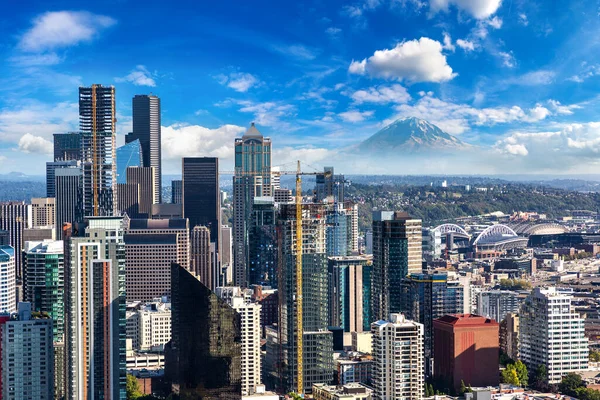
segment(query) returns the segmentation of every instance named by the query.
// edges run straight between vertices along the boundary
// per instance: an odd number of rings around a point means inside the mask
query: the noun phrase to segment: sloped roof
[[[261,137],[262,139],[263,135],[260,132],[256,127],[254,122],[252,122],[251,125],[244,134],[243,137],[243,138],[250,137]]]

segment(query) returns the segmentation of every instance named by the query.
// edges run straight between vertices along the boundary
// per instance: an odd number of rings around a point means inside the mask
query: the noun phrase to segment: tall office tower
[[[421,220],[412,218],[403,212],[375,211],[373,215],[373,264],[372,287],[372,320],[386,319],[389,314],[402,312],[400,285],[407,274],[422,272],[422,233]]]
[[[481,387],[498,386],[499,382],[498,366],[499,352],[499,326],[497,322],[491,319],[471,314],[457,314],[444,316],[434,321],[434,378],[442,383],[444,390],[459,392],[462,380],[467,385]]]
[[[31,205],[32,223],[31,228],[46,227],[55,225],[55,198],[31,198]]]
[[[211,242],[215,243],[216,252],[220,255],[220,243],[221,215],[220,199],[218,158],[206,157],[182,158],[182,197],[183,217],[189,219],[190,229],[199,225],[209,227],[211,238]]]
[[[54,322],[48,316],[37,312],[32,313],[31,303],[18,303],[18,314],[5,323],[2,329],[2,399],[29,399],[54,400],[54,359],[52,326]]]
[[[231,226],[223,225],[221,228],[221,238],[222,242],[221,249],[222,252],[221,257],[221,263],[223,266],[223,268],[232,264],[232,230]]]
[[[477,314],[491,318],[499,322],[503,320],[507,313],[518,313],[521,304],[524,298],[515,292],[503,290],[492,290],[478,293],[477,300]]]
[[[15,267],[15,252],[13,247],[5,245],[0,245],[0,313],[13,313],[16,309],[16,290]]]
[[[119,217],[87,217],[88,226],[84,230],[84,236],[66,238],[65,246],[70,253],[67,259],[65,254],[65,317],[66,357],[65,361],[66,375],[66,399],[70,400],[107,398],[125,400],[126,376],[126,327],[125,278],[125,245],[123,239],[123,220]]]
[[[56,239],[62,239],[62,228],[63,224],[68,222],[73,223],[82,220],[83,214],[83,210],[81,205],[82,193],[82,183],[81,170],[78,168],[64,168],[56,171],[55,182],[56,186],[55,203],[55,219]]]
[[[130,167],[126,169],[127,180],[127,184],[131,184],[138,185],[139,193],[138,215],[134,218],[151,218],[152,214],[152,206],[156,198],[156,186],[154,180],[155,178],[154,167]]]
[[[241,138],[235,138],[235,174],[233,180],[234,214],[233,218],[234,252],[234,284],[245,288],[248,284],[248,269],[249,257],[248,252],[249,238],[248,233],[252,211],[253,199],[258,196],[271,196],[272,191],[271,180],[271,139],[263,136],[253,123]]]
[[[433,349],[433,328],[434,320],[448,314],[462,313],[464,305],[464,288],[457,282],[448,282],[446,273],[413,273],[406,278],[397,289],[401,296],[401,309],[408,318],[424,325],[424,352],[426,363],[426,372],[430,372]]]
[[[55,354],[54,379],[55,398],[61,398],[64,393],[64,326],[65,322],[64,315],[64,242],[47,240],[35,242],[25,242],[24,257],[24,300],[30,303],[33,311],[47,313],[53,321],[52,327],[54,354]]]
[[[117,186],[118,212],[119,210],[120,215],[126,214],[130,218],[142,218],[139,212],[140,196],[140,189],[138,184],[128,183],[118,183]]]
[[[363,256],[346,256],[344,257],[329,257],[328,261],[329,283],[329,326],[342,327],[345,332],[358,332],[369,331],[372,322],[370,316],[371,274],[372,264],[371,260]]]
[[[79,132],[72,132],[68,133],[53,133],[54,161],[60,161],[81,160],[81,136]]]
[[[271,169],[271,182],[272,190],[274,191],[278,189],[280,189],[281,183],[280,185],[281,179],[281,168],[277,166],[272,166]]]
[[[304,244],[302,248],[303,336],[303,380],[305,393],[310,393],[313,384],[332,381],[334,372],[333,357],[333,335],[328,330],[328,294],[327,273],[325,205],[302,203],[303,217],[302,221]],[[278,285],[281,305],[280,322],[283,371],[282,381],[286,391],[297,390],[297,357],[296,276],[296,204],[291,204],[280,205],[280,213],[278,221],[279,243],[281,258],[279,262],[281,279]]]
[[[14,250],[14,264],[16,271],[16,276],[19,280],[23,276],[22,265],[23,233],[25,229],[31,227],[31,207],[25,204],[25,202],[5,202],[0,204],[0,229],[8,231],[10,235],[10,246],[12,246]]]
[[[519,316],[516,314],[508,313],[500,323],[500,331],[499,335],[500,345],[500,349],[510,358],[514,360],[520,359],[519,348]]]
[[[358,204],[350,202],[345,202],[344,206],[348,220],[347,224],[348,234],[348,249],[349,255],[358,254],[359,250],[359,243],[358,212]]]
[[[368,254],[373,254],[373,231],[371,230],[367,230],[365,234],[365,253]]]
[[[334,167],[324,167],[324,173],[316,175],[315,200],[317,202],[321,202],[330,197],[332,202],[336,202],[343,203],[345,199],[344,190],[344,186],[345,182],[344,175],[334,175]]]
[[[56,197],[55,186],[55,181],[56,171],[65,168],[79,168],[80,162],[76,160],[72,160],[68,161],[62,161],[46,162],[46,197]]]
[[[189,227],[186,219],[131,219],[127,225],[124,237],[125,247],[125,267],[126,301],[129,303],[135,301],[150,301],[155,298],[171,295],[170,290],[170,275],[171,263],[177,263],[184,266],[189,266]]]
[[[165,376],[172,384],[173,391],[183,399],[214,398],[226,400],[241,400],[241,317],[235,310],[199,281],[191,272],[177,264],[173,264],[171,280],[172,338],[165,348]]]
[[[248,235],[248,248],[249,260],[247,265],[249,276],[249,285],[254,285],[269,286],[274,288],[278,288],[278,278],[277,273],[278,267],[278,257],[277,234],[276,224],[277,220],[277,208],[272,197],[255,197],[253,206]]]
[[[327,232],[327,254],[329,257],[340,256],[346,256],[350,254],[348,247],[348,216],[342,204],[336,203],[332,204],[329,204],[326,210]]]
[[[391,314],[389,320],[380,320],[372,324],[371,331],[373,335],[372,339],[373,363],[372,378],[374,390],[373,400],[388,400],[401,399],[416,400],[424,398],[424,371],[423,348],[423,333],[424,329],[422,324],[408,320],[401,314]]]
[[[116,156],[115,152],[116,130],[115,88],[95,84],[90,87],[79,87],[79,110],[82,147],[83,193],[83,211],[85,216],[111,216],[115,213],[117,204],[116,179]]]
[[[534,370],[540,365],[545,365],[547,369],[548,384],[558,384],[564,375],[571,372],[588,370],[589,342],[584,333],[584,320],[574,309],[572,305],[572,289],[561,289],[554,287],[547,288],[535,288],[522,305],[519,317],[519,348],[520,358],[530,370]]]
[[[130,167],[143,167],[142,152],[140,141],[136,139],[121,146],[116,149],[117,173],[117,184],[123,184],[127,183],[127,169]]]
[[[182,180],[172,180],[171,185],[171,203],[174,204],[182,204]]]
[[[261,356],[260,347],[261,331],[260,326],[261,316],[261,305],[250,301],[243,296],[242,291],[239,287],[218,287],[214,290],[218,296],[226,301],[234,310],[238,312],[241,318],[241,331],[242,335],[241,356],[241,373],[242,395],[245,396],[254,394],[256,386],[261,384]]]
[[[195,226],[190,233],[190,271],[206,286],[213,291],[216,286],[215,275],[215,271],[213,271],[213,264],[211,255],[210,236],[210,230],[204,226]]]
[[[0,232],[0,245],[10,245],[10,232],[7,230],[1,229]]]
[[[126,142],[129,143],[139,139],[142,148],[143,167],[154,167],[154,190],[155,196],[153,200],[155,204],[161,203],[161,185],[162,181],[161,176],[162,172],[161,153],[161,106],[159,97],[152,95],[135,95],[132,101],[132,107],[133,131],[126,136]]]

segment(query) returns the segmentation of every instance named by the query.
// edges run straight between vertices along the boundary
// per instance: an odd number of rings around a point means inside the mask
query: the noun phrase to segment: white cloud
[[[25,51],[38,52],[50,49],[65,47],[92,40],[100,31],[117,23],[113,18],[107,16],[78,11],[59,11],[57,12],[47,12],[37,17],[33,21],[33,27],[22,36],[19,43],[19,48]]]
[[[245,93],[251,88],[257,86],[261,83],[258,78],[249,73],[235,72],[228,75],[221,74],[215,77],[219,82],[221,84],[233,89],[238,92]]]
[[[465,12],[477,19],[484,19],[489,17],[495,13],[501,5],[502,0],[430,0],[430,11],[433,13],[440,11],[447,11],[451,4],[460,10]]]
[[[337,37],[342,31],[342,29],[335,27],[328,27],[325,32],[332,37]]]
[[[233,156],[234,139],[244,132],[246,128],[234,125],[224,125],[215,129],[211,129],[197,125],[175,124],[170,126],[163,126],[161,131],[162,139],[162,153],[165,160],[173,160],[179,162],[182,157],[210,156],[231,160]]]
[[[516,61],[512,53],[513,52],[498,52],[498,56],[501,58],[502,62],[503,65],[509,68],[512,68],[516,66]]]
[[[275,126],[289,128],[289,124],[281,121],[281,117],[289,117],[293,115],[295,111],[295,107],[292,105],[279,102],[266,102],[258,103],[247,100],[239,100],[235,102],[242,107],[238,110],[241,112],[254,114],[254,121],[257,125],[270,126]]]
[[[523,13],[519,13],[518,15],[519,23],[523,25],[523,26],[527,26],[529,23],[527,15]]]
[[[596,64],[589,65],[584,62],[582,66],[583,66],[582,71],[566,79],[577,83],[581,83],[590,78],[594,76],[600,75],[600,65]]]
[[[499,29],[502,27],[503,23],[502,19],[496,16],[492,18],[486,21],[485,20],[486,24],[494,28],[495,29]]]
[[[467,40],[459,39],[456,41],[456,45],[462,49],[467,52],[476,50],[475,49],[475,45],[474,42]]]
[[[156,82],[154,78],[155,74],[150,72],[144,65],[137,65],[129,74],[124,77],[119,77],[115,78],[115,82],[127,82],[131,83],[136,86],[145,86],[154,87],[156,86]]]
[[[316,50],[312,49],[300,44],[295,44],[297,45],[281,46],[277,45],[272,47],[275,52],[301,60],[305,60],[306,61],[315,59],[317,54]]]
[[[411,82],[444,82],[452,79],[457,75],[447,63],[446,56],[442,54],[442,43],[428,38],[423,37],[418,40],[405,41],[397,44],[395,48],[391,49],[378,50],[370,57],[361,61],[353,61],[349,68],[349,72],[354,74],[367,75],[389,79],[405,80]]]
[[[547,101],[550,107],[556,114],[563,115],[569,115],[573,114],[573,110],[583,108],[580,106],[575,104],[571,105],[563,105],[558,101],[551,99]]]
[[[528,155],[528,151],[526,147],[524,145],[520,144],[505,144],[504,149],[503,147],[504,152],[509,154],[521,156],[526,156]]]
[[[57,53],[51,52],[50,53],[21,55],[12,57],[9,60],[13,63],[19,66],[29,67],[36,66],[47,66],[59,64],[63,59],[56,54]]]
[[[24,134],[18,142],[18,150],[25,153],[46,154],[53,154],[53,143],[39,136],[35,136],[29,133]]]
[[[394,84],[389,86],[381,86],[358,90],[351,94],[350,96],[356,104],[369,103],[387,104],[388,103],[405,103],[412,99],[406,88],[399,84]]]
[[[554,79],[556,75],[555,71],[545,70],[539,70],[535,71],[532,71],[516,77],[506,79],[502,82],[506,84],[510,84],[526,86],[548,85],[554,82]]]
[[[312,164],[332,159],[337,153],[333,150],[308,146],[296,148],[287,146],[283,147],[278,147],[273,149],[273,157],[274,163],[281,164],[289,163],[292,160],[300,160],[302,164]]]
[[[443,35],[443,49],[451,51],[455,51],[455,47],[452,43],[452,40],[450,35],[446,32],[444,32]]]
[[[343,121],[352,123],[361,122],[370,117],[374,115],[374,111],[361,111],[363,112],[356,110],[350,110],[343,112],[338,114],[338,115]]]

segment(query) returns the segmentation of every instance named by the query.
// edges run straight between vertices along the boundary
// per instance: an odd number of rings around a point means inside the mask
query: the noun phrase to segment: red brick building
[[[453,314],[437,319],[433,321],[434,335],[434,377],[446,383],[447,387],[458,392],[462,379],[467,386],[497,386],[499,382],[499,324],[492,319],[472,314]]]

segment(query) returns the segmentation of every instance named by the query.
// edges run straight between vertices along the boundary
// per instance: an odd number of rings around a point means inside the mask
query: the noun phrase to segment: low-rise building
[[[314,400],[372,400],[372,389],[359,383],[350,383],[342,386],[333,386],[325,384],[314,384],[312,392]]]
[[[344,356],[340,356],[336,361],[337,379],[337,383],[341,385],[352,383],[360,383],[371,386],[372,376],[373,360],[372,356],[356,353],[351,353]]]
[[[127,338],[132,340],[132,348],[135,350],[149,350],[162,351],[165,345],[171,338],[171,309],[170,304],[157,299],[157,301],[145,304],[138,303],[134,303],[130,305],[126,314]]]

